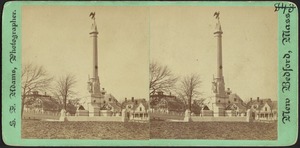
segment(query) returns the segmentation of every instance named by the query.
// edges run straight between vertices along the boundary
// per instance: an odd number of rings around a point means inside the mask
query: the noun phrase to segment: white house
[[[256,120],[277,120],[277,101],[273,101],[269,98],[265,99],[260,99],[258,96],[256,100],[252,100],[252,97],[250,100],[247,104],[247,108],[251,110],[251,117]]]
[[[126,97],[125,100],[122,104],[122,109],[125,109],[126,111],[126,118],[128,118],[130,120],[148,120],[149,118],[148,112],[149,110],[149,106],[147,101],[145,100],[147,99],[134,99],[134,97],[132,97],[132,99],[128,101]]]

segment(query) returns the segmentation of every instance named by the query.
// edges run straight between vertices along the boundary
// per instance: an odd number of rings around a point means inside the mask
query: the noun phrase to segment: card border
[[[2,19],[3,24],[2,29],[2,56],[2,86],[2,116],[3,141],[8,145],[21,146],[41,146],[45,145],[58,146],[143,146],[225,146],[286,146],[295,144],[298,138],[298,65],[298,9],[296,5],[296,9],[291,13],[290,20],[291,43],[284,46],[280,41],[282,37],[281,33],[285,26],[285,14],[279,11],[273,13],[278,13],[278,140],[197,140],[165,139],[135,140],[93,140],[71,139],[64,140],[62,139],[21,139],[21,118],[20,113],[10,113],[9,108],[11,105],[16,104],[16,112],[21,111],[21,100],[20,96],[9,99],[9,89],[11,82],[12,69],[17,68],[17,74],[16,81],[21,82],[21,63],[22,59],[21,52],[21,40],[22,36],[21,31],[22,26],[21,25],[22,20],[21,16],[22,12],[22,6],[42,6],[46,5],[59,6],[218,6],[222,7],[231,6],[269,6],[274,7],[275,1],[271,2],[196,2],[197,1],[189,2],[147,2],[143,1],[137,2],[122,2],[118,1],[114,2],[110,2],[106,1],[102,2],[82,2],[77,1],[73,2],[66,1],[62,2],[36,1],[14,1],[5,3]],[[281,85],[285,78],[282,76],[283,72],[281,68],[285,62],[283,58],[282,58],[288,48],[292,50],[291,59],[291,65],[293,69],[291,73],[291,87],[289,93],[285,94],[281,93]],[[9,61],[9,53],[11,50],[10,44],[11,29],[11,25],[9,21],[11,20],[11,14],[15,9],[17,12],[17,29],[18,35],[16,56],[18,60],[12,64]],[[290,113],[291,121],[284,124],[282,122],[282,113],[285,108],[285,98],[291,98],[292,103],[290,107],[291,109]],[[14,117],[17,123],[15,128],[13,128],[8,124]],[[17,83],[16,86],[16,94],[21,94],[21,83]],[[279,3],[292,4],[291,2],[281,2]]]

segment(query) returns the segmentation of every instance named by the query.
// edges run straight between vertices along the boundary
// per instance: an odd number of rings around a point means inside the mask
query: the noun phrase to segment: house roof
[[[170,95],[166,95],[162,94],[164,95],[155,94],[154,95],[150,95],[150,105],[153,109],[154,108],[160,103],[162,99],[169,100],[177,99],[176,96]]]
[[[236,99],[238,100],[234,103],[236,103],[236,102],[241,104],[243,106],[247,106],[247,105],[240,97],[240,96],[235,93],[233,93],[229,95],[229,99],[232,100],[232,99]]]
[[[117,102],[117,104],[120,104],[116,98],[111,94],[105,94],[104,96],[105,100],[109,100],[110,97],[112,100],[111,102]]]
[[[147,111],[148,109],[148,104],[145,102],[140,102],[137,104],[133,105],[133,110],[136,110],[141,103],[145,108]]]
[[[263,106],[267,103],[271,108],[272,110],[272,108],[276,108],[277,110],[277,101],[273,101],[269,98],[263,98],[265,99],[253,100],[248,102],[247,104],[247,108],[251,108],[252,105],[254,105],[258,106],[257,109],[261,110]]]
[[[121,111],[121,106],[120,106],[116,103],[108,103],[109,105],[113,107],[116,111]]]
[[[153,108],[159,108],[162,104],[166,104],[169,111],[183,111],[185,110],[185,106],[180,100],[175,97],[164,97],[166,98],[161,98],[159,102],[156,103],[158,104],[153,105]]]
[[[134,101],[130,100],[131,101],[126,101],[122,102],[121,107],[122,108],[126,108],[127,105],[132,105],[133,107],[131,108],[135,110],[140,104],[144,104],[143,105],[147,111],[149,107],[147,100],[146,102],[146,99],[142,98],[144,99],[134,99]]]
[[[25,105],[32,106],[32,105],[41,104],[44,109],[47,110],[51,110],[55,108],[59,107],[59,103],[53,98],[49,96],[45,95],[29,95],[32,97],[26,98],[26,100]]]
[[[231,103],[233,104],[229,104],[226,108],[226,110],[231,110],[235,109],[236,106],[240,111],[241,112],[247,111],[245,110],[248,108],[241,103]]]

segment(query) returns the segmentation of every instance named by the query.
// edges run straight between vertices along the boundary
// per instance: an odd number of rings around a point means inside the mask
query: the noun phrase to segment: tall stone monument
[[[99,116],[99,112],[100,110],[101,104],[105,103],[104,100],[105,93],[106,93],[104,89],[102,91],[100,87],[100,82],[98,72],[98,49],[97,44],[98,34],[97,27],[95,19],[95,12],[90,13],[90,15],[93,22],[92,23],[91,32],[89,33],[91,38],[92,38],[93,50],[93,73],[92,78],[89,78],[88,83],[88,90],[91,96],[91,99],[88,105],[89,116]]]
[[[214,116],[222,116],[226,105],[229,98],[227,94],[226,95],[225,86],[223,73],[222,56],[222,36],[223,32],[221,26],[220,19],[219,14],[220,16],[220,12],[215,12],[214,16],[215,16],[217,21],[215,29],[214,36],[216,37],[217,45],[217,73],[216,77],[213,78],[212,86],[212,90],[214,94],[214,101],[213,106]]]

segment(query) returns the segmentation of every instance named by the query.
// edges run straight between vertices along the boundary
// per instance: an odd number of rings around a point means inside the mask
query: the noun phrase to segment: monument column
[[[219,12],[215,12],[214,15],[217,21],[216,26],[214,33],[217,43],[217,71],[216,78],[213,78],[213,85],[214,99],[214,103],[212,104],[213,116],[217,117],[220,116],[224,116],[225,114],[225,109],[226,105],[228,102],[228,97],[225,90],[225,86],[223,73],[222,56],[222,35],[223,33],[221,28],[221,24],[219,18],[220,13]]]
[[[221,97],[225,97],[226,93],[225,92],[225,86],[223,74],[222,56],[222,36],[223,32],[222,31],[220,22],[219,17],[219,12],[217,12],[213,15],[216,16],[217,21],[215,30],[214,35],[216,37],[217,45],[217,74],[215,80],[215,89],[216,95]]]
[[[98,76],[98,58],[97,54],[98,56],[97,45],[97,41],[98,35],[97,37],[98,33],[97,28],[95,21],[94,20],[93,28],[92,32],[90,34],[93,39],[93,78],[97,78]]]
[[[93,21],[92,26],[92,31],[90,33],[91,38],[92,36],[93,48],[93,70],[92,85],[92,94],[101,94],[100,89],[100,82],[98,74],[98,53],[97,44],[98,34],[97,27],[95,19],[95,12],[92,12],[90,15]]]
[[[222,35],[223,31],[222,33],[220,22],[218,18],[218,24],[217,22],[216,29],[217,29],[214,33],[216,38],[217,44],[217,78],[223,78],[222,63]]]

